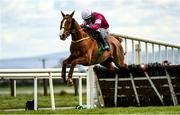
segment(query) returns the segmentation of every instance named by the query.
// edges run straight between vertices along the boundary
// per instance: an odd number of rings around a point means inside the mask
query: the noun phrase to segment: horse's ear
[[[70,14],[70,15],[72,18],[75,12],[75,10]]]
[[[61,11],[62,16],[64,17],[66,15]]]

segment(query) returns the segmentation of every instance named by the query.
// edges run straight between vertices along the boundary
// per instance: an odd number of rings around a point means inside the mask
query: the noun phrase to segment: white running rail
[[[152,40],[139,38],[133,37],[118,34],[114,34],[116,35],[122,38],[123,38],[123,40],[122,44],[124,48],[124,51],[127,52],[125,56],[125,63],[128,64],[128,63],[134,64],[138,64],[142,63],[142,58],[146,58],[144,63],[148,63],[151,62],[153,63],[157,61],[157,62],[161,63],[165,60],[166,60],[172,64],[180,64],[180,45],[176,45],[168,43],[160,42]],[[130,54],[131,61],[129,63],[128,59],[128,56],[129,58],[128,52],[132,52]],[[144,57],[142,56],[142,52],[145,52],[145,56]],[[169,50],[171,55],[169,58],[168,56]],[[177,53],[178,57],[173,57],[175,56],[175,52]],[[177,63],[175,63],[175,58],[177,58]],[[158,59],[155,59],[156,55],[157,55]],[[164,55],[164,59],[162,59],[162,55]],[[150,52],[153,55],[150,57]],[[156,49],[158,53],[159,54],[156,54]],[[149,57],[151,58],[150,60]],[[162,50],[163,49],[165,50]],[[162,52],[163,51],[165,52]]]
[[[34,110],[37,110],[38,106],[37,97],[37,80],[40,79],[49,79],[50,96],[51,98],[51,106],[52,110],[55,110],[54,90],[53,89],[53,80],[51,79],[62,79],[61,77],[61,73],[62,69],[60,68],[54,68],[50,69],[0,69],[0,79],[13,79],[15,82],[18,79],[34,79]],[[78,69],[76,68],[73,74],[73,79],[78,79],[79,81],[79,104],[82,105],[82,79],[87,77],[86,73],[82,73],[78,72]],[[68,68],[67,73],[69,70]],[[16,93],[16,88],[15,91]]]

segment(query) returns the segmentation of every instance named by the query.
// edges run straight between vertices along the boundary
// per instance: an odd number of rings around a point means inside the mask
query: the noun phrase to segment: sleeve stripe
[[[96,19],[98,20],[95,20],[95,24],[101,24],[101,20],[100,19]]]

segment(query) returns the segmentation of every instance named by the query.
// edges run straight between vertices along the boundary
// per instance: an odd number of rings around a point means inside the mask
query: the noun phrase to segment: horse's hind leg
[[[116,58],[114,62],[115,64],[118,68],[123,67],[125,67],[124,60],[124,58],[118,57],[120,58]]]
[[[101,65],[105,67],[109,70],[113,70],[112,71],[114,70],[114,66],[112,64],[113,60],[110,56],[108,59],[101,63]]]

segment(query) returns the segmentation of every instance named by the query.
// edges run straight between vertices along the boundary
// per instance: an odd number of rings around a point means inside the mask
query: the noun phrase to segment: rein
[[[72,35],[83,30],[82,28],[81,28],[77,30],[74,29],[74,27],[75,19],[73,17],[71,27],[70,31],[71,29],[71,35]],[[78,43],[84,40],[89,39],[89,37],[85,37],[83,38],[82,38],[78,40],[74,41],[75,40],[70,41],[73,43]]]
[[[77,43],[87,39],[89,39],[89,37],[87,37],[74,41],[72,39],[72,43]]]

